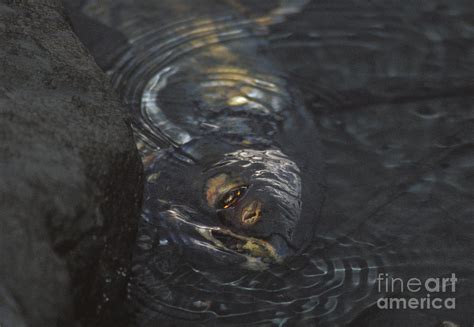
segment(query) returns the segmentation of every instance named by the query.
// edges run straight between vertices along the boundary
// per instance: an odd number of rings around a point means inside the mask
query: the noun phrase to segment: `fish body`
[[[305,107],[300,91],[288,82],[284,70],[272,56],[265,37],[267,28],[275,17],[286,15],[284,3],[265,13],[248,14],[231,1],[218,5],[214,14],[210,14],[203,3],[164,1],[153,3],[142,1],[118,1],[105,4],[101,9],[100,2],[87,5],[82,10],[121,34],[128,42],[114,51],[119,53],[108,66],[112,82],[133,114],[137,140],[143,155],[148,182],[145,188],[144,221],[160,226],[160,237],[199,265],[203,262],[232,263],[251,269],[263,269],[270,262],[282,262],[284,258],[299,252],[309,243],[314,232],[323,197],[322,184],[323,161],[316,127]]]
[[[454,271],[460,275],[467,270],[468,245],[462,244],[468,226],[452,208],[467,209],[465,197],[468,183],[463,155],[451,155],[468,143],[464,117],[469,117],[466,78],[466,60],[453,65],[449,57],[468,48],[463,42],[454,42],[449,28],[466,36],[468,25],[455,4],[443,14],[429,4],[420,9],[390,4],[387,8],[364,2],[282,1],[263,2],[227,1],[87,1],[82,12],[100,24],[107,36],[88,47],[111,78],[112,82],[133,115],[138,147],[142,154],[147,179],[141,224],[138,235],[129,295],[136,325],[144,326],[167,320],[197,324],[300,325],[342,326],[385,295],[377,289],[377,276],[386,274],[401,278],[443,276]],[[437,315],[452,321],[458,312],[438,311]],[[326,194],[323,172],[326,160],[329,187]],[[437,14],[444,19],[434,28],[428,28]],[[454,224],[446,220],[448,210],[460,220]],[[462,237],[439,237],[433,230]],[[322,129],[325,160],[319,138]],[[322,213],[320,205],[328,193]],[[288,74],[290,67],[298,76]]]

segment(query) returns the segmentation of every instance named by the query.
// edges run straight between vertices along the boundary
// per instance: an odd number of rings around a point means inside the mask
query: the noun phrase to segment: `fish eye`
[[[225,193],[218,202],[218,207],[222,209],[226,209],[235,206],[238,202],[241,197],[246,193],[248,186],[242,186],[235,188]]]

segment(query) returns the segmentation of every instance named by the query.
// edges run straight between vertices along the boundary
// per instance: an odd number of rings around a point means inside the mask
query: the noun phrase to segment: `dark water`
[[[140,229],[129,295],[135,323],[144,327],[164,320],[212,324],[287,326],[300,325],[343,325],[349,323],[385,294],[377,289],[377,276],[382,273],[407,279],[456,275],[459,280],[456,290],[456,310],[420,310],[421,314],[439,321],[449,320],[465,326],[474,323],[473,302],[473,217],[474,65],[474,13],[471,1],[431,1],[401,4],[395,1],[263,1],[256,3],[241,1],[204,1],[192,11],[170,20],[165,2],[99,1],[85,2],[83,12],[124,34],[129,42],[109,56],[117,59],[109,71],[113,83],[131,109],[140,112],[179,143],[187,142],[197,121],[189,121],[185,130],[158,106],[181,108],[193,100],[176,94],[175,87],[181,80],[167,81],[176,69],[199,66],[199,51],[211,44],[254,42],[255,36],[268,41],[268,50],[284,68],[283,81],[300,90],[319,130],[326,169],[326,196],[322,212],[315,220],[316,235],[307,251],[284,264],[261,271],[198,268],[185,259],[170,253],[167,241],[156,237],[159,226],[144,219]],[[221,70],[197,79],[196,83],[209,88],[209,95],[219,96],[219,89],[238,89],[231,99],[265,104],[270,101],[261,90],[274,86],[246,80],[243,72]],[[138,135],[138,144],[145,157],[156,150],[146,144],[147,135]],[[170,24],[156,23],[168,19]]]

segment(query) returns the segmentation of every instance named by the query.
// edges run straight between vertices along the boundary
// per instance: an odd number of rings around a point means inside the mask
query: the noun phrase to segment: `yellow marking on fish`
[[[248,226],[253,225],[260,220],[261,216],[261,211],[262,205],[260,201],[253,201],[251,204],[244,208],[241,217],[241,223]]]
[[[275,249],[272,245],[265,241],[257,239],[251,238],[243,245],[243,247],[242,248],[250,252],[251,255],[257,257],[268,257],[272,258],[277,262],[281,262],[282,258],[278,256]]]
[[[235,96],[231,98],[230,98],[227,103],[230,106],[240,106],[245,104],[248,103],[248,99],[242,96]]]
[[[214,206],[218,198],[223,194],[243,184],[237,180],[231,180],[229,175],[223,173],[209,179],[206,184],[206,198],[209,206]]]

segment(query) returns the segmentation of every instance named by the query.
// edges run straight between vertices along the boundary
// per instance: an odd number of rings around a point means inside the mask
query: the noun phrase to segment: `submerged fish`
[[[449,47],[450,29],[467,33],[468,25],[455,6],[445,13],[457,22],[433,29],[413,28],[418,16],[408,17],[406,5],[382,7],[367,2],[271,1],[203,0],[199,1],[85,0],[80,9],[97,24],[93,34],[82,28],[83,39],[133,113],[138,147],[142,154],[147,179],[144,206],[129,293],[135,324],[146,326],[164,321],[240,325],[344,325],[385,295],[377,289],[377,276],[391,274],[400,277],[440,276],[450,273],[472,276],[467,258],[472,244],[467,221],[466,190],[470,188],[465,147],[470,144],[466,117],[471,117],[466,90],[473,90],[461,71],[466,70],[461,61],[457,71],[446,58],[459,44]],[[420,10],[425,25],[439,10],[428,4]],[[455,208],[456,224],[447,223],[445,208]],[[438,311],[441,318],[454,320],[459,315],[455,312]],[[326,162],[329,188],[326,193],[322,170]],[[467,322],[467,315],[461,304],[460,311]],[[441,229],[450,237],[438,237]]]
[[[188,20],[190,14],[199,12],[200,5],[191,2],[129,3],[120,1],[106,6],[115,29],[123,33],[129,44],[110,70],[113,82],[134,110],[135,130],[143,156],[148,181],[146,185],[143,219],[159,227],[160,238],[197,265],[235,264],[252,269],[263,269],[271,262],[282,262],[285,257],[300,252],[312,238],[323,197],[322,186],[322,160],[316,127],[306,110],[298,90],[286,82],[284,71],[272,57],[266,39],[260,36],[272,20],[296,10],[295,2],[290,6],[283,3],[268,15],[249,18],[242,17],[236,9],[227,4],[215,10],[238,12],[234,16],[218,14],[212,17],[198,15]]]

